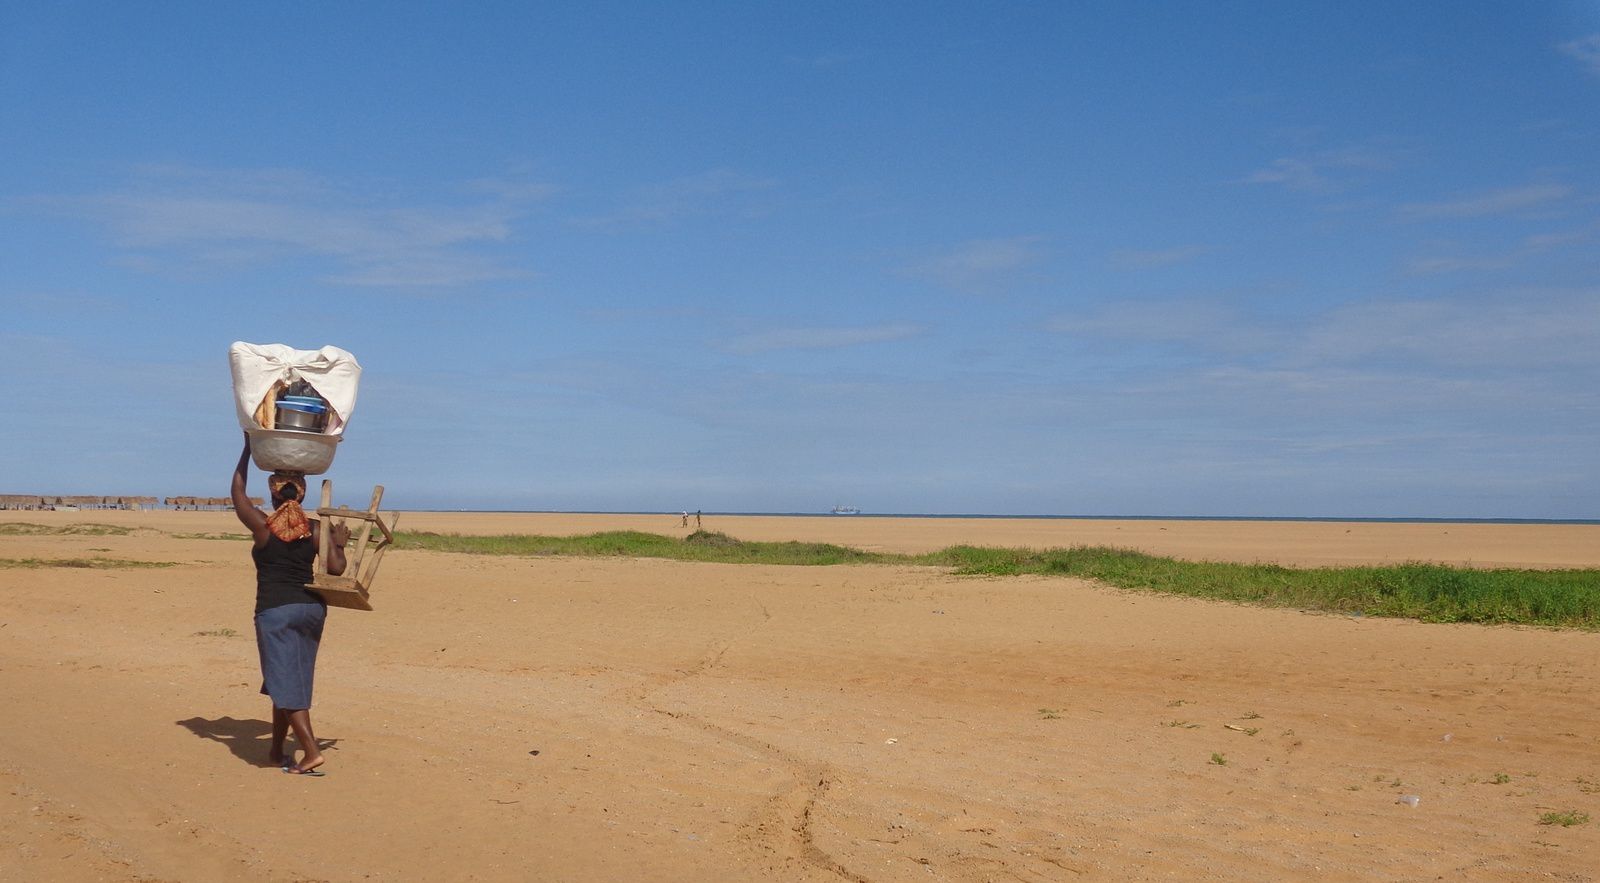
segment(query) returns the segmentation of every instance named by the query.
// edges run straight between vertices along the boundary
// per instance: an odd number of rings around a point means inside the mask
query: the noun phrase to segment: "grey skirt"
[[[254,622],[263,677],[260,693],[270,696],[274,707],[291,710],[310,709],[316,658],[326,618],[326,606],[316,603],[295,603],[269,608],[255,614]]]

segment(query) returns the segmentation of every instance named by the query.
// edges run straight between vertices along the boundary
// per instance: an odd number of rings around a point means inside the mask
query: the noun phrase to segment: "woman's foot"
[[[325,759],[320,753],[314,756],[309,755],[298,764],[288,765],[283,768],[286,773],[301,775],[309,774],[325,763]]]

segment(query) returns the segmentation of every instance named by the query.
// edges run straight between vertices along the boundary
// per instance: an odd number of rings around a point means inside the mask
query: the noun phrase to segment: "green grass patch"
[[[949,548],[956,572],[994,574],[1032,573],[1066,575],[1097,580],[1114,586],[1273,606],[1419,619],[1434,622],[1515,623],[1600,628],[1600,569],[1566,570],[1474,569],[1415,563],[1389,566],[1322,568],[1293,568],[1276,565],[1181,561],[1122,549],[1090,547],[1041,551]]]
[[[121,569],[162,568],[176,566],[177,562],[152,561],[112,558],[75,558],[53,559],[27,558],[0,558],[0,569],[13,568],[29,569],[50,568],[93,569]]]
[[[0,522],[0,536],[123,536],[132,533],[134,528],[102,524],[83,524],[49,525],[25,522]]]
[[[645,557],[701,562],[800,565],[873,564],[940,566],[962,575],[1005,576],[1027,574],[1080,577],[1122,588],[1288,608],[1447,622],[1503,623],[1600,629],[1600,570],[1475,569],[1416,563],[1389,566],[1294,568],[1277,565],[1182,561],[1109,546],[1042,550],[957,546],[922,555],[878,553],[821,543],[742,541],[721,533],[698,531],[682,539],[652,533],[621,531],[571,537],[517,535],[468,536],[410,532],[397,535],[397,544],[412,549],[480,554]]]
[[[1581,811],[1570,810],[1562,812],[1546,812],[1540,816],[1539,824],[1566,827],[1585,824],[1590,820],[1589,814]]]
[[[569,537],[521,535],[471,536],[410,532],[396,534],[396,546],[412,549],[482,554],[542,556],[546,555],[661,558],[695,562],[803,565],[827,565],[851,563],[905,563],[906,556],[870,553],[831,544],[792,542],[754,542],[739,540],[717,532],[697,531],[681,539],[646,532],[616,531]]]

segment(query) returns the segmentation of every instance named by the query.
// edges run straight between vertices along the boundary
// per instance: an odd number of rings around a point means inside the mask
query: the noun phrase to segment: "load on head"
[[[242,428],[250,435],[253,460],[262,470],[298,475],[327,472],[354,409],[361,368],[352,353],[328,345],[318,350],[297,350],[281,344],[261,345],[235,341],[229,348],[237,415]]]
[[[326,399],[319,395],[311,384],[304,380],[298,380],[293,383],[282,387],[273,401],[271,396],[264,400],[256,416],[263,421],[263,428],[320,433],[326,432],[330,407]],[[273,407],[267,407],[270,400]]]

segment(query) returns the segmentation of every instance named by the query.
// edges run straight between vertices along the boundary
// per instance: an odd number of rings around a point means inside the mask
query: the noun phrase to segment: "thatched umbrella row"
[[[183,509],[214,508],[226,508],[231,506],[231,499],[222,497],[169,497],[162,501],[152,496],[36,495],[14,494],[0,494],[0,509],[19,510],[36,510],[60,508],[64,507],[136,510],[154,508],[160,505]],[[259,506],[264,501],[253,497],[251,502]]]
[[[221,497],[202,497],[184,496],[182,497],[167,497],[164,502],[168,506],[180,509],[205,509],[228,508],[232,506],[231,498]],[[259,506],[263,504],[262,498],[256,497],[250,497],[252,504]]]

